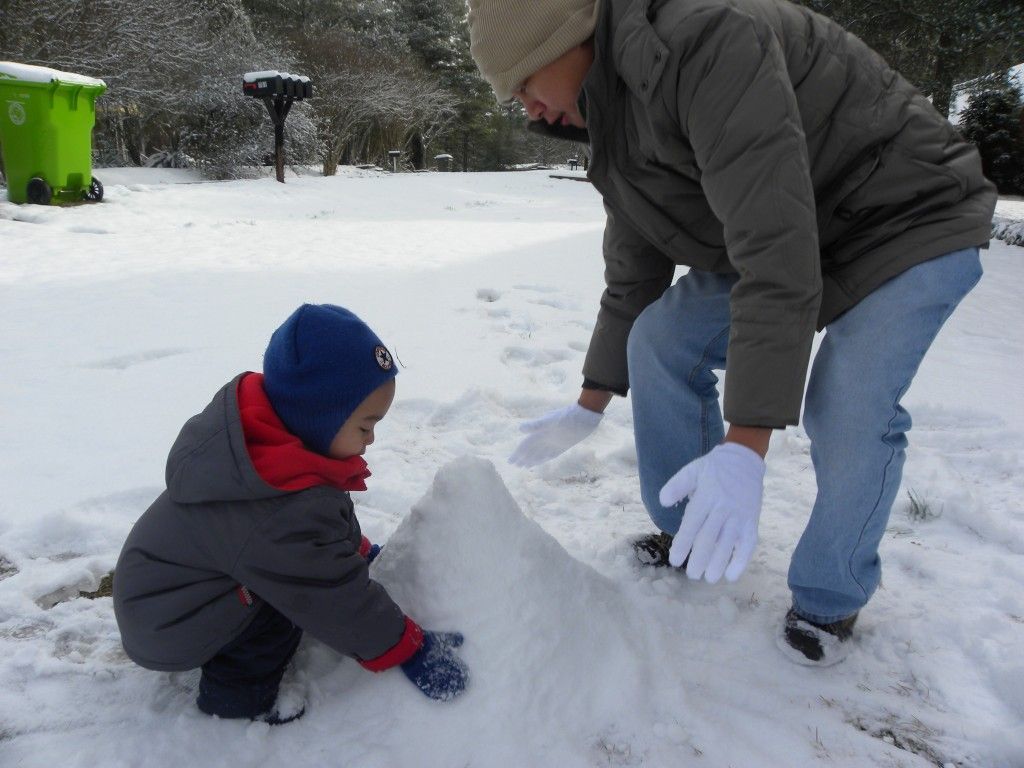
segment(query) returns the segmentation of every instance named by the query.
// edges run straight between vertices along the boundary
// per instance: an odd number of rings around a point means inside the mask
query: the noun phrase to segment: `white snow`
[[[10,79],[34,83],[48,83],[54,80],[70,84],[79,85],[97,86],[106,87],[103,80],[82,75],[39,66],[28,65],[12,62],[0,61],[0,82]]]
[[[348,169],[333,177],[195,184],[190,172],[96,169],[107,190],[103,204],[67,208],[0,205],[0,644],[0,766],[439,766],[955,766],[1015,768],[1024,764],[1024,436],[1023,249],[997,241],[982,255],[987,275],[941,333],[904,402],[915,419],[904,483],[883,544],[884,584],[865,611],[849,658],[832,669],[806,669],[784,659],[773,640],[788,603],[785,569],[816,493],[805,434],[797,427],[772,438],[759,549],[739,582],[712,586],[635,564],[628,540],[652,528],[639,500],[628,402],[618,399],[589,441],[538,470],[519,470],[505,461],[519,440],[518,422],[573,401],[602,286],[601,204],[592,187],[536,172],[497,174],[394,174]],[[374,474],[355,504],[366,535],[387,546],[372,570],[412,616],[431,629],[464,631],[472,685],[463,697],[446,705],[428,701],[396,670],[373,676],[310,638],[303,642],[289,684],[308,691],[304,719],[280,728],[207,719],[193,708],[197,673],[165,675],[136,668],[122,654],[109,599],[78,598],[111,569],[131,524],[161,490],[166,454],[180,427],[237,371],[258,369],[269,333],[303,300],[347,305],[370,322],[402,364],[395,404],[367,457]],[[909,491],[928,509],[912,515]]]
[[[264,70],[262,71],[250,72],[243,74],[243,82],[255,82],[262,79],[270,79],[284,75],[276,70]]]

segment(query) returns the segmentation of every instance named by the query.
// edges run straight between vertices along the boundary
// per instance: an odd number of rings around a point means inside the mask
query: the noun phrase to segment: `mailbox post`
[[[397,162],[402,153],[400,150],[389,150],[387,153],[391,161],[393,173],[397,173]]]
[[[275,157],[276,177],[279,182],[284,183],[284,126],[285,120],[294,102],[313,97],[311,78],[273,70],[246,73],[243,77],[243,94],[263,101],[275,127]]]

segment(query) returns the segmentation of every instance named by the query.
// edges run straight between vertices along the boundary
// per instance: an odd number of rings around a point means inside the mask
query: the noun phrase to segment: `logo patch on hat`
[[[381,369],[388,372],[393,366],[393,358],[389,351],[383,346],[377,346],[375,349],[375,355],[376,361]]]

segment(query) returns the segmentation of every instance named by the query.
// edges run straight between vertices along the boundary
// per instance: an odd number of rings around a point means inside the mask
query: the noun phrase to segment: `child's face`
[[[336,459],[342,459],[365,453],[366,448],[374,442],[374,429],[377,423],[384,418],[392,403],[396,389],[396,380],[392,378],[368,395],[344,423],[334,438],[329,449],[329,456]]]

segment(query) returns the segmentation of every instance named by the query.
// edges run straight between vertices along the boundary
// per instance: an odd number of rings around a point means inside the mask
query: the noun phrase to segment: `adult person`
[[[470,0],[471,52],[500,102],[521,101],[535,128],[591,143],[590,179],[603,198],[607,219],[603,244],[606,285],[583,370],[584,382],[578,402],[523,426],[530,433],[511,458],[525,467],[550,459],[589,435],[613,395],[631,391],[642,500],[660,533],[638,543],[652,560],[684,567],[689,578],[737,580],[755,548],[770,432],[798,424],[815,330],[827,329],[807,384],[804,418],[819,490],[810,519],[793,555],[788,579],[793,601],[780,628],[780,647],[800,663],[826,665],[844,657],[855,621],[881,580],[878,548],[900,482],[910,418],[900,403],[925,353],[946,319],[981,277],[979,249],[988,243],[996,192],[982,174],[978,155],[920,93],[863,43],[826,18],[781,0]],[[718,404],[716,369],[727,369],[723,416]],[[675,265],[691,267],[673,286]]]

